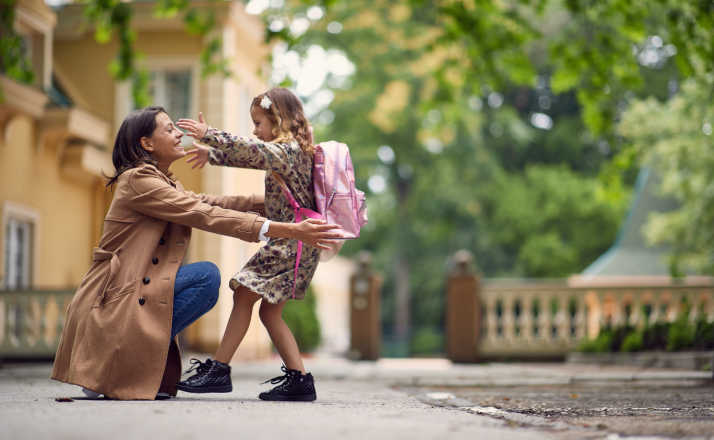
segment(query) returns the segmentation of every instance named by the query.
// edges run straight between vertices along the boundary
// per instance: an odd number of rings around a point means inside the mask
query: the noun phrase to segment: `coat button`
[[[150,278],[148,277],[144,277],[142,281],[143,281],[144,284],[149,284],[150,282]]]
[[[138,300],[139,304],[143,306],[145,303],[145,299],[144,297],[140,297]]]
[[[152,259],[152,263],[155,265],[158,264],[159,261],[157,257],[153,257]]]
[[[162,237],[159,241],[159,245],[164,245],[165,243],[165,239]]]

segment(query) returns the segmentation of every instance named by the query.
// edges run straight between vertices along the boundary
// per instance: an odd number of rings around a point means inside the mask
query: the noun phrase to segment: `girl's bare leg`
[[[285,365],[288,369],[297,370],[305,375],[305,370],[297,343],[291,331],[282,318],[282,310],[287,301],[276,304],[272,304],[267,301],[262,301],[260,308],[260,317]]]
[[[229,363],[247,332],[251,320],[252,310],[254,305],[257,300],[261,299],[261,296],[256,294],[245,287],[243,285],[234,291],[234,304],[225,331],[215,355],[214,359],[220,362]]]

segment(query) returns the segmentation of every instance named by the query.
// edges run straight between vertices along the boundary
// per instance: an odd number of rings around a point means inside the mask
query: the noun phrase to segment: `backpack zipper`
[[[333,190],[332,194],[330,196],[326,205],[326,208],[330,206],[333,200],[335,195],[336,195],[336,190]]]

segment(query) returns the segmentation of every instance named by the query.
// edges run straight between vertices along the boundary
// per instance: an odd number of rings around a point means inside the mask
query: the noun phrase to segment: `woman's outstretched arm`
[[[121,176],[117,191],[127,191],[126,197],[132,209],[147,216],[219,234],[236,237],[245,241],[256,242],[261,228],[266,219],[254,213],[241,212],[204,203],[197,195],[180,190],[172,186],[161,176],[160,171],[151,165],[145,165],[126,172]],[[271,221],[266,236],[301,240],[307,244],[322,249],[327,249],[321,243],[327,240],[343,237],[336,229],[337,225],[327,224],[320,220],[311,219],[298,223],[286,223]]]

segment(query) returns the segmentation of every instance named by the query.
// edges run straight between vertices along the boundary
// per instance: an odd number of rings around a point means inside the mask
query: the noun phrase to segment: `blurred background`
[[[1,338],[4,357],[52,356],[67,301],[88,266],[112,192],[105,190],[101,172],[111,173],[111,150],[118,125],[130,110],[151,104],[164,105],[174,119],[203,112],[210,124],[242,135],[252,132],[248,109],[252,97],[272,86],[287,86],[302,99],[317,141],[335,139],[349,144],[360,188],[367,193],[369,220],[360,239],[346,245],[338,258],[320,266],[310,298],[286,309],[302,348],[358,358],[436,356],[473,360],[493,358],[565,357],[569,351],[711,350],[714,346],[714,163],[712,128],[714,121],[714,1],[646,0],[641,2],[568,0],[339,1],[250,0],[246,2],[170,0],[122,2],[114,0],[62,1],[2,0],[0,138],[0,202],[2,206]],[[208,167],[199,173],[182,163],[174,171],[189,190],[218,194],[262,192],[262,172]],[[194,230],[188,261],[214,260],[227,280],[255,252],[256,246]],[[231,310],[231,291],[224,285],[218,307],[184,332],[181,343],[193,351],[215,349]],[[258,358],[271,355],[268,337],[255,323],[237,358]]]

